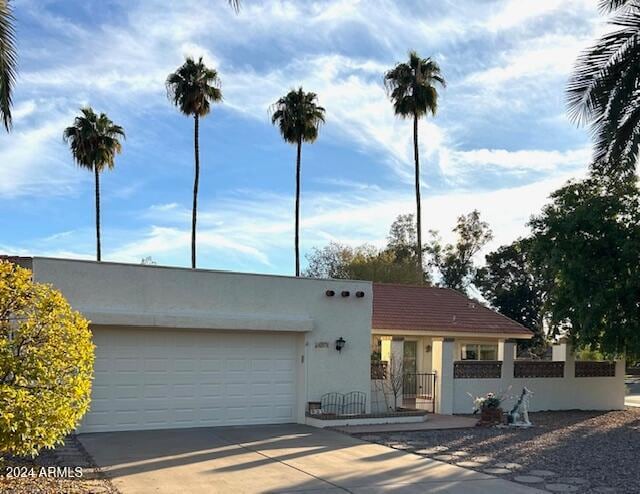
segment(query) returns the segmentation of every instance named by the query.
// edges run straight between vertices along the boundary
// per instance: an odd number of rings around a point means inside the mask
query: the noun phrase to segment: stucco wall
[[[534,392],[530,402],[531,411],[578,409],[585,410],[607,410],[624,408],[624,375],[621,362],[616,377],[564,378],[492,379],[454,379],[454,413],[471,413],[473,401],[468,393],[475,397],[491,392],[507,391],[512,386],[507,394],[514,397],[503,404],[503,409],[508,412],[514,404],[517,397],[525,386]]]
[[[42,258],[33,258],[34,278],[38,281],[51,283],[63,292],[73,307],[86,315],[94,325],[158,327],[236,331],[293,331],[301,334],[299,380],[299,420],[303,421],[306,402],[320,399],[323,393],[358,391],[367,392],[367,405],[370,406],[370,346],[372,302],[372,288],[369,282],[303,279],[290,277],[246,274],[216,271]],[[341,353],[335,349],[335,340],[342,336],[347,342]],[[335,297],[327,297],[324,292],[329,289],[336,291]],[[364,298],[355,298],[356,290],[365,292]],[[352,292],[350,297],[341,297],[343,289]]]

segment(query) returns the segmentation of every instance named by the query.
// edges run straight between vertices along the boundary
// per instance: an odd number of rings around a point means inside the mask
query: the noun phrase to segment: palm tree
[[[635,169],[640,141],[640,103],[638,97],[638,88],[640,84],[640,3],[636,0],[602,0],[599,5],[604,13],[617,13],[610,22],[619,29],[605,35],[590,48],[580,55],[567,87],[569,117],[579,125],[590,124],[594,140],[593,169],[607,173],[632,173]]]
[[[73,125],[66,128],[63,134],[63,138],[69,145],[75,162],[81,167],[94,172],[95,178],[96,243],[97,261],[101,261],[100,199],[100,184],[99,180],[100,174],[105,168],[113,169],[115,164],[115,155],[121,153],[121,145],[120,138],[126,138],[122,127],[114,124],[104,113],[96,114],[90,106],[80,109],[81,114],[75,118]]]
[[[296,172],[295,224],[295,275],[300,277],[299,229],[300,207],[301,159],[302,142],[314,142],[317,138],[320,125],[324,122],[325,109],[317,104],[317,94],[310,92],[305,92],[301,86],[298,90],[292,90],[285,96],[279,99],[272,107],[272,123],[278,126],[281,135],[285,142],[297,145]]]
[[[13,24],[14,20],[13,12],[8,0],[0,0],[0,117],[4,126],[7,131],[11,130],[12,122],[11,110],[12,102],[12,93],[15,82],[16,74],[17,59],[15,43],[15,32]]]
[[[199,118],[207,115],[211,110],[211,104],[222,101],[222,95],[220,87],[220,81],[216,70],[208,68],[203,62],[202,57],[196,62],[192,57],[187,57],[185,63],[167,77],[166,86],[169,99],[185,116],[194,116],[194,148],[195,170],[193,193],[192,222],[191,253],[192,268],[196,268],[196,232],[197,210],[197,199],[199,183],[200,166],[199,153]]]
[[[415,170],[415,181],[417,233],[416,240],[417,268],[419,279],[423,281],[423,261],[420,184],[420,171],[418,137],[418,119],[429,114],[435,115],[438,107],[438,92],[435,84],[445,87],[446,83],[441,73],[439,65],[430,58],[423,59],[414,51],[410,51],[408,62],[400,63],[385,74],[384,79],[386,89],[393,104],[395,114],[401,118],[413,118],[413,139]]]

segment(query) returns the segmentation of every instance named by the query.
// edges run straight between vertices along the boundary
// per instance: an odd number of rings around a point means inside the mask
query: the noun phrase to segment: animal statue
[[[530,398],[533,394],[533,392],[525,387],[524,388],[517,402],[509,413],[507,421],[509,425],[517,427],[530,427],[533,425],[530,421],[528,415]]]

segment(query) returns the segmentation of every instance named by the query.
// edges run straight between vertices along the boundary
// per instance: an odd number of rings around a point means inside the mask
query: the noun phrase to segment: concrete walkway
[[[340,433],[297,425],[259,426],[108,433],[82,434],[79,439],[98,465],[103,468],[122,494],[165,493],[188,492],[192,494],[209,493],[312,493],[317,494],[352,493],[356,494],[397,493],[426,493],[477,494],[489,492],[493,494],[535,494],[541,491],[491,476],[378,445],[364,442]]]
[[[375,425],[363,425],[336,427],[335,430],[351,434],[368,433],[376,433],[397,432],[412,431],[435,430],[466,428],[475,427],[478,420],[478,418],[463,416],[445,415],[431,414],[426,416],[425,422],[413,423],[381,424]]]

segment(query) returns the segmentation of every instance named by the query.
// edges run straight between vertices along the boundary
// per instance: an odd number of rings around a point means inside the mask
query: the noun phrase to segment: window
[[[497,345],[485,344],[462,344],[462,351],[461,360],[497,360]]]

